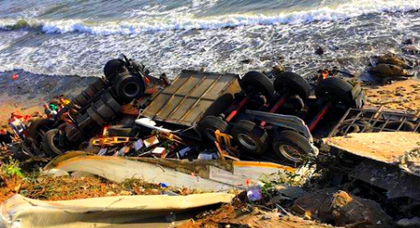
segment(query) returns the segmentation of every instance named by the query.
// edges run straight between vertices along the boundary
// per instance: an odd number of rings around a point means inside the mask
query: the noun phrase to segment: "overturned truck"
[[[155,78],[149,75],[149,71],[145,67],[124,56],[124,60],[120,59],[111,60],[105,65],[104,70],[105,78],[99,78],[93,83],[87,87],[84,91],[73,99],[71,103],[58,112],[54,119],[39,118],[32,121],[29,126],[28,135],[28,140],[24,143],[34,155],[39,155],[44,152],[53,157],[68,150],[75,149],[79,149],[81,144],[102,131],[103,127],[108,125],[118,118],[122,121],[130,121],[130,118],[125,120],[123,111],[124,107],[130,104],[134,100],[138,101],[137,106],[141,107],[159,87],[169,85],[169,80],[163,75],[159,78]]]
[[[174,134],[202,148],[215,148],[216,132],[229,135],[233,140],[233,144],[221,145],[240,159],[263,160],[285,163],[296,166],[317,156],[319,139],[326,136],[349,108],[361,108],[363,104],[363,95],[360,86],[351,84],[343,79],[334,77],[323,80],[314,88],[301,76],[291,72],[285,72],[264,74],[256,71],[247,72],[241,79],[239,75],[192,71],[184,71],[170,83],[164,75],[159,78],[151,77],[145,67],[129,59],[114,59],[107,63],[104,69],[105,79],[99,79],[74,99],[70,105],[61,110],[55,120],[41,119],[33,121],[30,127],[28,144],[36,151],[44,151],[53,157],[68,150],[83,148],[88,140],[102,131],[105,126],[118,122],[127,122],[122,129],[115,129],[116,136],[140,137],[141,130],[144,126],[133,123],[133,118],[148,118]],[[133,105],[134,100],[136,104],[134,114],[129,121],[124,121],[120,113],[124,105]]]
[[[235,155],[242,159],[258,160],[262,159],[290,164],[298,165],[319,154],[315,138],[325,137],[349,108],[361,108],[363,104],[363,94],[359,85],[354,86],[340,78],[329,78],[321,82],[316,88],[312,89],[308,82],[301,76],[291,72],[273,73],[270,77],[263,73],[252,71],[247,73],[241,78],[237,75],[190,71],[182,71],[172,84],[153,97],[149,105],[142,111],[140,116],[149,118],[184,138],[204,142],[200,145],[208,147],[214,147],[218,132],[230,135],[234,142],[233,146],[227,144],[227,149],[236,150]]]

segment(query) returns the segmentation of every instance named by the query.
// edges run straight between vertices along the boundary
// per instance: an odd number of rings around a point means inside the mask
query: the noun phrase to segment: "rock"
[[[377,60],[378,65],[382,63],[384,64],[388,64],[395,65],[401,67],[405,69],[410,69],[411,67],[407,60],[406,60],[400,56],[397,55],[392,53],[389,53],[378,57]]]
[[[273,72],[276,74],[284,72],[285,70],[284,66],[280,64],[276,64],[273,68]]]
[[[418,175],[420,174],[420,157],[418,156],[420,152],[420,148],[416,148],[418,149],[413,149],[413,150],[408,152],[399,158],[399,164],[400,168],[401,168],[412,173],[414,173]]]
[[[401,43],[405,45],[410,45],[415,44],[416,41],[415,38],[409,38],[405,40]]]
[[[388,216],[382,209],[379,204],[371,200],[365,199],[351,195],[344,191],[338,191],[330,189],[327,189],[322,191],[308,194],[307,195],[296,200],[292,208],[295,212],[302,214],[303,210],[305,215],[315,215],[321,222],[328,223],[333,222],[335,226],[357,227],[364,228],[385,228],[392,227]]]
[[[401,67],[396,65],[380,63],[376,66],[371,68],[370,71],[370,73],[374,75],[382,78],[391,77],[399,77],[397,76],[409,77],[414,76],[411,74],[406,70]]]
[[[410,219],[405,218],[398,221],[397,224],[398,227],[409,227],[411,228],[420,227],[420,219],[419,217],[415,217]]]
[[[271,60],[271,57],[269,56],[262,56],[261,58],[260,56],[260,61],[266,61]]]
[[[270,220],[273,218],[269,215],[263,215],[261,218],[261,220]]]
[[[415,45],[409,45],[402,48],[403,53],[404,52],[410,54],[416,54],[420,53],[420,49],[419,46]]]
[[[247,64],[251,64],[255,61],[252,59],[246,59],[239,62],[242,62],[240,63]]]
[[[324,49],[323,48],[319,46],[315,51],[315,54],[319,55],[323,55],[324,53]]]

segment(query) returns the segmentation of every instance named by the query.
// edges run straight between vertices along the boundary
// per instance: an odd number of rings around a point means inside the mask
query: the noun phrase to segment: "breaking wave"
[[[261,25],[292,24],[305,23],[316,21],[332,21],[343,20],[373,13],[381,13],[406,12],[415,11],[420,9],[420,1],[416,0],[411,1],[407,0],[384,1],[378,0],[361,0],[334,6],[325,6],[321,8],[301,11],[287,12],[282,12],[275,14],[268,15],[258,14],[235,14],[219,16],[203,17],[197,17],[192,14],[171,15],[167,15],[161,19],[143,19],[142,15],[154,13],[150,12],[137,11],[127,20],[98,22],[81,20],[57,20],[35,19],[0,19],[0,29],[6,30],[29,29],[39,30],[45,33],[88,33],[98,35],[121,34],[128,35],[154,31],[177,30],[206,29],[216,29],[230,27]],[[162,12],[156,12],[157,15]]]

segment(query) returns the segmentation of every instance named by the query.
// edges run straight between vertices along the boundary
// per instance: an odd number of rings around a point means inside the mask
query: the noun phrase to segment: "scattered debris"
[[[26,172],[18,162],[5,162],[1,164],[2,187],[0,192],[4,201],[1,206],[4,222],[15,227],[55,226],[72,227],[126,223],[142,225],[151,216],[162,215],[162,227],[178,225],[195,215],[184,216],[183,212],[195,210],[203,213],[181,227],[207,226],[212,227],[327,227],[331,226],[360,227],[391,227],[396,224],[406,226],[416,224],[416,206],[420,200],[419,177],[419,115],[412,113],[398,113],[381,109],[373,110],[363,108],[364,96],[358,77],[337,67],[320,69],[312,85],[304,78],[277,65],[269,72],[250,71],[241,78],[234,74],[222,74],[199,71],[184,71],[171,83],[164,74],[159,78],[151,76],[145,67],[124,56],[108,62],[104,68],[105,78],[94,82],[71,101],[63,97],[47,102],[45,106],[46,118],[36,118],[14,115],[10,124],[17,136],[11,142],[4,139],[7,132],[1,131],[3,148],[16,158],[21,154],[36,159],[52,159],[38,175]],[[411,78],[412,63],[392,53],[379,57],[371,72],[383,78]],[[377,97],[391,95],[400,103],[407,103],[405,92],[414,93],[419,88],[414,83],[412,89],[402,88],[377,91]],[[326,186],[312,185],[314,181],[329,177],[333,173]],[[371,104],[389,101],[385,99],[374,101],[373,95],[366,100]],[[318,47],[315,53],[323,56],[324,48]],[[224,203],[220,209],[204,207]],[[409,201],[393,202],[401,197]],[[251,64],[252,60],[243,60],[243,64]]]

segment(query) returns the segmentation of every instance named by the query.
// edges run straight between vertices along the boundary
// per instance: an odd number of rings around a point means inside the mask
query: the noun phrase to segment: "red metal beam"
[[[321,110],[310,123],[309,128],[310,131],[312,132],[315,128],[319,122],[323,117],[326,113],[331,107],[333,103],[333,101],[329,101]]]
[[[247,104],[251,97],[251,93],[250,95],[247,95],[236,107],[229,115],[225,120],[226,122],[230,122],[238,113],[243,107]]]
[[[290,96],[290,90],[288,90],[277,102],[270,110],[269,113],[275,113],[281,105],[283,105],[287,100]],[[265,120],[264,122],[263,120],[260,124],[261,127],[264,127],[266,124]]]

